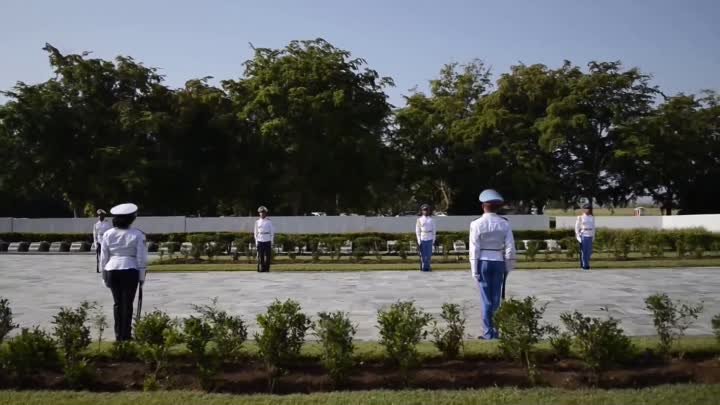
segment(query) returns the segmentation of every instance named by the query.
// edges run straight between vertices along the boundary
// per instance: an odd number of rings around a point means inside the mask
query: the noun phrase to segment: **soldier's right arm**
[[[469,235],[469,259],[472,273],[473,277],[477,277],[477,262],[476,249],[477,229],[474,222],[470,224]]]
[[[579,241],[581,241],[581,216],[576,217],[575,230],[576,239]]]
[[[421,242],[421,226],[420,219],[419,217],[416,221],[416,235],[417,243],[420,244]]]

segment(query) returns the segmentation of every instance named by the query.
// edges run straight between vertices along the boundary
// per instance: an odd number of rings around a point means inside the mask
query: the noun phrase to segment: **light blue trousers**
[[[498,338],[498,333],[493,324],[493,316],[500,306],[501,302],[502,287],[506,268],[504,261],[488,261],[478,260],[477,266],[478,272],[477,280],[480,291],[481,299],[483,323],[483,339],[494,339]]]
[[[420,252],[422,267],[422,271],[431,271],[431,263],[433,244],[433,239],[428,241],[421,241],[420,246]]]
[[[588,270],[590,269],[590,261],[593,249],[593,237],[583,237],[581,238],[580,260],[581,268]]]

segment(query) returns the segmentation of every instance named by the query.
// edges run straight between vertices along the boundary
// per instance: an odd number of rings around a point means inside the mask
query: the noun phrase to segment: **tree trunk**
[[[441,194],[442,198],[440,209],[445,212],[447,212],[452,201],[452,192],[447,184],[444,180],[440,180],[436,182],[436,185]]]

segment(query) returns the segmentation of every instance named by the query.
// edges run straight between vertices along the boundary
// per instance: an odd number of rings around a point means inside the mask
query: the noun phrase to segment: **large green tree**
[[[481,101],[474,125],[468,133],[467,141],[475,145],[475,159],[480,162],[491,162],[495,168],[489,178],[484,179],[484,186],[498,188],[519,212],[529,213],[533,207],[540,213],[548,200],[556,198],[560,191],[559,173],[553,154],[543,149],[540,144],[541,132],[538,128],[538,123],[547,116],[547,109],[549,105],[568,93],[568,77],[576,72],[567,62],[561,69],[551,70],[544,65],[519,65],[511,67],[511,71],[501,76],[494,91]]]
[[[467,205],[467,195],[475,194],[478,184],[476,174],[481,171],[484,162],[473,162],[470,158],[471,149],[463,142],[481,99],[487,95],[487,91],[490,86],[490,72],[482,61],[476,60],[463,65],[456,63],[445,65],[441,70],[438,78],[430,81],[430,94],[416,91],[406,97],[406,106],[396,112],[396,123],[391,140],[392,146],[399,151],[405,162],[406,171],[404,179],[404,183],[409,185],[419,202],[432,201],[441,209],[456,213],[460,213],[473,210],[472,205]],[[468,188],[468,183],[475,183],[472,187]]]
[[[602,204],[622,204],[632,197],[632,187],[626,180],[619,166],[619,158],[624,152],[622,148],[625,129],[650,113],[657,89],[650,84],[650,77],[635,68],[625,70],[620,62],[590,62],[588,72],[581,72],[579,68],[567,68],[568,90],[563,96],[553,101],[547,108],[547,115],[538,126],[542,133],[540,143],[544,150],[553,154],[559,171],[563,199],[567,205],[575,204],[581,199]]]
[[[223,85],[240,109],[238,113],[242,120],[246,121],[262,136],[259,152],[264,157],[256,168],[258,176],[262,181],[254,191],[258,201],[273,206],[276,212],[300,214],[316,210],[335,212],[343,210],[363,210],[369,207],[371,186],[384,176],[381,157],[385,147],[383,143],[391,111],[384,88],[392,84],[391,79],[382,76],[368,67],[363,59],[351,57],[349,52],[336,48],[323,39],[307,41],[293,41],[283,49],[257,48],[253,59],[246,62],[245,77],[235,81],[225,81]]]
[[[13,155],[11,170],[16,182],[22,181],[23,186],[63,200],[76,216],[85,210],[91,211],[93,207],[117,200],[123,190],[143,187],[145,177],[142,148],[148,141],[146,134],[134,132],[122,122],[134,120],[127,115],[138,107],[160,84],[161,78],[154,69],[145,67],[130,58],[118,57],[115,63],[98,59],[89,59],[86,54],[64,55],[50,45],[45,45],[55,77],[43,83],[32,85],[18,83],[13,90],[3,93],[10,99],[1,110],[4,142]]]
[[[720,172],[720,119],[719,97],[714,93],[708,92],[704,97],[681,94],[667,99],[655,109],[653,113],[628,129],[631,135],[626,138],[625,157],[628,169],[626,175],[639,186],[639,192],[653,197],[664,209],[665,215],[670,215],[673,208],[679,208],[686,213],[704,213],[717,211],[720,205],[717,201],[720,196],[717,185]]]

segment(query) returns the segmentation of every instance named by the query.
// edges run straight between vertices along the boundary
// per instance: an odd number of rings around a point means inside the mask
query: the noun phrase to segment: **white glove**
[[[470,260],[470,264],[472,275],[473,277],[477,279],[478,275],[477,262],[477,260]]]
[[[579,243],[583,242],[582,241],[582,239],[580,235],[576,235],[576,238]]]
[[[514,259],[512,260],[507,260],[505,263],[505,268],[506,266],[505,272],[506,274],[509,273],[514,270],[515,266],[515,261]]]

